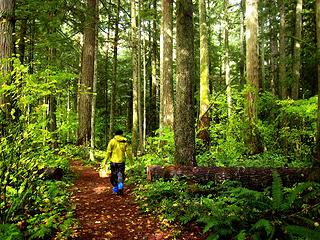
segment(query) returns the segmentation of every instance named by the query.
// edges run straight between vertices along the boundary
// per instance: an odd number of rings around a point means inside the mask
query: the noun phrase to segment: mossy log
[[[166,167],[156,166],[149,166],[147,169],[147,178],[150,182],[160,178],[167,180],[176,177],[179,179],[184,179],[191,182],[200,183],[207,183],[211,181],[217,184],[225,180],[239,181],[242,185],[242,186],[253,189],[262,189],[268,186],[271,186],[273,178],[272,175],[273,170],[278,172],[282,180],[284,186],[291,186],[295,183],[311,180],[313,175],[311,169],[307,168],[300,169],[296,168],[256,168],[234,167],[203,167],[181,166],[170,166]]]

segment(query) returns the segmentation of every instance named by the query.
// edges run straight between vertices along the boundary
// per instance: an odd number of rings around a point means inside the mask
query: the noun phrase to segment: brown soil
[[[175,226],[171,226],[167,223],[161,223],[154,216],[140,212],[138,206],[134,201],[130,187],[126,186],[125,191],[123,196],[113,195],[109,178],[100,178],[95,168],[83,166],[80,161],[74,161],[72,165],[73,171],[79,176],[72,190],[74,194],[72,200],[76,207],[75,212],[80,224],[76,234],[76,239],[99,239],[136,240],[159,240],[166,239],[189,240],[202,240],[206,238],[201,234],[202,231],[196,226],[189,226],[188,229],[182,229]]]

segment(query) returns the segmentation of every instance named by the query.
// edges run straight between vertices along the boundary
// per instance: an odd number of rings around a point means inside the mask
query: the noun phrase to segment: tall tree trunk
[[[0,88],[4,84],[8,83],[10,74],[8,74],[11,70],[12,66],[11,61],[7,61],[7,59],[11,58],[13,53],[13,46],[14,46],[13,42],[14,20],[14,0],[2,0],[0,3],[0,62],[0,67],[1,75],[5,81],[0,81]],[[9,99],[4,95],[0,95],[0,114],[2,113],[4,118],[7,118],[9,116],[9,112],[8,103]],[[5,124],[1,120],[0,127],[0,137],[5,135]]]
[[[79,118],[78,133],[78,138],[77,145],[89,145],[91,136],[91,122],[92,100],[92,93],[94,74],[94,68],[95,46],[95,35],[96,13],[96,0],[87,0],[87,11],[84,32],[83,52],[81,69],[80,86],[78,86],[79,96],[79,110],[78,114]]]
[[[259,66],[258,47],[257,49],[258,43],[258,0],[246,0],[246,57],[247,79],[247,83],[249,88],[247,94],[247,109],[246,109],[248,120],[247,143],[248,143],[250,153],[253,154],[260,152],[259,139],[256,126],[257,116],[257,111],[256,104],[258,95],[259,83]]]
[[[147,71],[147,61],[146,59],[147,51],[146,36],[144,36],[143,39],[143,127],[142,146],[142,154],[144,154],[146,141],[147,122],[146,114],[147,112]]]
[[[279,0],[280,14],[280,20],[279,49],[279,74],[280,90],[281,98],[285,100],[288,96],[286,69],[286,47],[285,34],[286,30],[285,9],[285,0]]]
[[[120,7],[120,0],[117,0],[117,9],[115,23],[114,29],[115,27],[113,46],[113,63],[112,78],[111,87],[110,108],[110,112],[109,117],[110,121],[109,128],[109,138],[110,140],[113,136],[114,132],[115,118],[116,116],[115,105],[117,97],[117,90],[118,74],[117,70],[118,66],[118,57],[117,59],[118,53],[118,49],[119,31],[119,27]]]
[[[152,32],[151,63],[151,73],[150,94],[150,114],[148,118],[149,120],[150,130],[152,131],[157,129],[158,127],[158,119],[157,107],[158,87],[159,86],[157,78],[157,72],[158,54],[158,50],[157,41],[158,37],[157,30],[157,11],[154,11],[154,14],[152,22]],[[157,10],[157,0],[153,0],[153,8]]]
[[[142,92],[141,73],[141,20],[140,11],[141,13],[140,4],[140,0],[137,0],[138,8],[137,21],[138,19],[138,36],[137,40],[138,52],[138,69],[137,67],[138,75],[138,112],[139,132],[139,144],[138,148],[142,154],[143,151],[144,153],[143,144],[143,126],[142,103]]]
[[[273,95],[274,96],[276,96],[277,92],[276,87],[277,89],[277,84],[278,80],[277,75],[277,62],[278,48],[277,33],[276,29],[277,21],[272,7],[273,3],[269,1],[268,6],[269,11],[270,27],[271,25],[270,34],[270,52],[271,50],[270,57],[270,88]]]
[[[162,0],[162,23],[161,23],[163,39],[161,42],[163,44],[160,58],[162,62],[161,76],[160,81],[160,87],[162,91],[160,91],[160,107],[161,111],[160,120],[160,128],[166,128],[173,129],[174,114],[173,91],[173,79],[172,74],[173,62],[172,58],[173,54],[173,25],[172,21],[173,7],[173,0]]]
[[[260,69],[261,77],[259,78],[260,80],[260,88],[265,91],[268,90],[266,78],[265,56],[265,47],[265,37],[263,36],[260,39],[260,48],[259,46],[260,54]],[[265,0],[262,0],[260,8],[261,8],[261,17],[259,20],[261,24],[260,27],[260,35],[262,35],[264,34],[265,30],[265,23],[266,19],[265,14]]]
[[[228,14],[229,4],[229,0],[224,0],[224,58],[225,74],[226,90],[228,109],[228,115],[230,118],[232,111],[232,105],[231,86],[230,69],[229,50],[229,23]]]
[[[133,101],[132,99],[133,104],[132,129],[132,143],[133,155],[136,156],[137,154],[139,141],[139,137],[138,133],[139,129],[138,108],[139,101],[138,100],[138,86],[139,82],[138,77],[138,72],[139,68],[138,63],[138,56],[137,35],[137,31],[136,6],[136,2],[135,0],[131,0],[131,23],[132,45],[132,57],[133,79]]]
[[[315,158],[316,161],[315,162],[316,165],[320,165],[320,0],[316,0],[316,26],[317,46],[317,63],[318,91],[318,101],[317,120],[317,126],[316,139]]]
[[[111,140],[109,132],[110,124],[110,115],[109,111],[110,107],[108,103],[109,103],[109,98],[108,94],[109,90],[109,79],[111,79],[111,74],[109,75],[108,66],[109,68],[109,55],[111,47],[110,45],[110,41],[111,21],[111,14],[109,14],[108,17],[107,33],[106,44],[106,52],[105,61],[106,65],[105,69],[106,73],[104,77],[105,81],[104,84],[104,88],[105,108],[105,119],[109,119],[109,121],[106,121],[105,126],[104,133],[105,147],[106,149],[109,141],[110,140]],[[111,6],[112,0],[109,0],[109,6]]]
[[[301,44],[302,22],[302,16],[303,0],[297,0],[296,8],[295,35],[294,41],[293,56],[293,82],[291,91],[291,95],[293,99],[297,100],[299,97],[299,90],[301,70]]]
[[[240,86],[244,86],[246,81],[245,80],[245,33],[244,35],[245,29],[244,31],[245,26],[244,22],[245,4],[245,0],[241,0],[240,7],[240,62],[239,66],[240,80]]]
[[[48,104],[49,108],[48,119],[48,129],[51,134],[51,137],[53,141],[53,147],[56,148],[58,147],[58,141],[57,143],[58,137],[56,132],[57,128],[56,112],[57,108],[57,102],[55,88],[54,90],[48,97]],[[54,66],[56,61],[56,57],[57,49],[54,47],[49,47],[48,52],[48,64]],[[57,30],[55,26],[49,25],[48,30],[48,34],[50,35],[55,34]],[[56,9],[54,9],[49,12],[49,16],[48,17],[50,21],[53,21],[55,17],[56,13]],[[52,0],[48,3],[52,6]]]
[[[177,8],[176,12],[177,16],[177,39],[176,37],[177,45],[177,72],[176,95],[175,122],[174,130],[175,136],[175,146],[176,146],[174,158],[177,165],[196,165],[195,152],[195,139],[194,116],[194,67],[195,63],[194,58],[194,42],[193,19],[193,7],[192,0],[177,0],[176,4]]]
[[[90,148],[90,160],[93,161],[95,160],[94,156],[95,142],[95,137],[96,133],[95,129],[96,123],[96,106],[97,86],[97,68],[98,46],[99,41],[98,40],[98,35],[99,15],[99,2],[98,4],[97,2],[95,12],[96,10],[95,29],[95,38],[94,67],[93,87],[92,101],[91,118],[91,129]]]
[[[208,129],[210,125],[210,119],[208,111],[209,107],[209,60],[208,37],[206,16],[206,0],[200,0],[199,5],[199,14],[200,20],[199,18],[200,32],[200,98],[199,109],[200,107],[199,116],[199,121],[198,128],[200,128],[197,137],[201,139],[206,145],[210,145],[210,134]]]

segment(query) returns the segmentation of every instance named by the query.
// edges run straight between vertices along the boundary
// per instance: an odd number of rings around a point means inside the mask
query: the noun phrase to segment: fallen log
[[[170,166],[166,167],[158,166],[149,166],[147,169],[147,178],[150,182],[161,178],[167,180],[174,177],[197,183],[207,183],[211,181],[217,184],[227,180],[238,181],[245,187],[253,189],[262,189],[268,186],[271,186],[273,179],[272,174],[273,170],[278,172],[282,180],[283,186],[291,186],[295,183],[311,180],[315,180],[313,173],[309,168],[298,169],[296,168],[276,168],[272,169],[268,168],[256,168],[234,167],[203,167],[181,166]]]
[[[39,173],[44,179],[49,180],[61,180],[64,174],[64,172],[62,168],[56,167],[46,167],[39,170]]]

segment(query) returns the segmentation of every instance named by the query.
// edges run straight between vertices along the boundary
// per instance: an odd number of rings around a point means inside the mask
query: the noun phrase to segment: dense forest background
[[[45,167],[60,167],[67,171],[69,164],[68,157],[77,155],[96,163],[103,157],[103,152],[115,129],[122,128],[131,141],[136,161],[131,168],[135,170],[134,181],[139,182],[145,177],[144,168],[149,165],[244,167],[264,167],[268,168],[285,167],[314,168],[318,165],[320,157],[320,119],[318,97],[318,90],[320,75],[319,52],[320,44],[320,0],[259,0],[227,0],[221,1],[189,0],[163,1],[93,0],[80,1],[68,0],[1,0],[0,5],[0,114],[0,159],[0,203],[1,222],[15,232],[13,223],[28,223],[30,228],[24,230],[28,236],[41,237],[49,233],[44,230],[33,228],[48,216],[26,218],[23,214],[27,205],[30,217],[41,210],[31,202],[48,200],[37,199],[48,185],[39,182],[37,173]],[[277,236],[280,223],[262,221],[249,231],[222,232],[220,222],[209,214],[205,217],[209,210],[213,212],[222,207],[214,204],[223,203],[223,197],[209,195],[206,201],[207,207],[201,205],[199,215],[188,213],[183,221],[187,222],[196,219],[207,224],[206,230],[215,230],[218,237],[237,233],[240,238],[254,229],[265,228],[264,236]],[[270,203],[274,210],[289,211],[284,205],[280,208],[283,192],[280,177],[274,172],[274,180],[278,202]],[[299,225],[316,227],[318,210],[308,197],[308,223]],[[57,191],[56,183],[52,183],[51,195],[66,200],[68,195],[66,182],[64,193]],[[304,185],[298,189],[313,189],[311,198],[319,195],[319,186]],[[246,194],[259,198],[258,193],[246,192],[240,194],[234,190],[233,194],[239,194],[236,202]],[[285,228],[278,237],[290,230],[292,234],[301,233],[301,229]],[[149,198],[158,198],[152,195],[153,188],[149,186]],[[50,229],[62,227],[53,221]],[[244,217],[252,222],[253,213]],[[178,215],[171,214],[172,221],[177,220]],[[51,214],[52,210],[46,209],[46,214]],[[159,185],[163,190],[169,187]],[[178,190],[170,185],[172,191]],[[73,225],[68,221],[65,226]],[[70,216],[64,212],[66,219]],[[176,204],[175,200],[168,205]],[[63,212],[63,207],[57,203]]]

